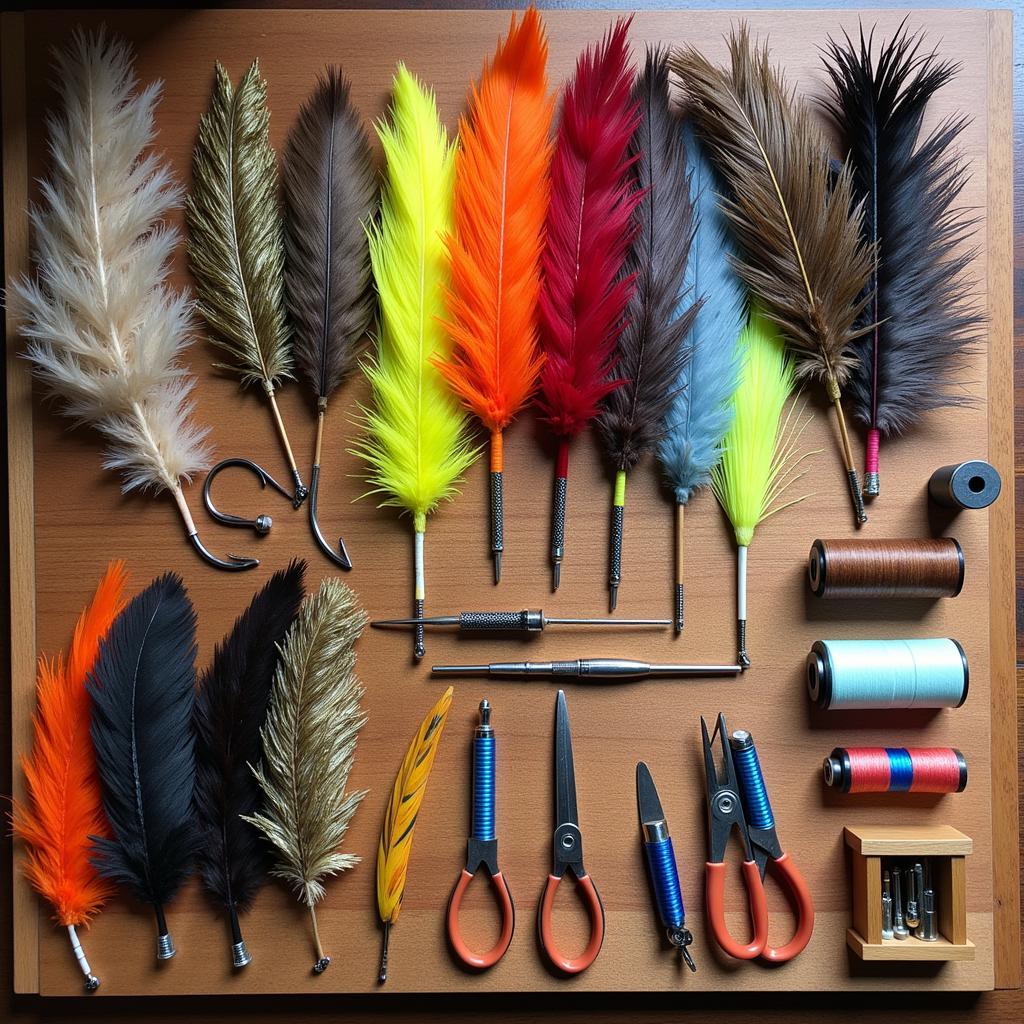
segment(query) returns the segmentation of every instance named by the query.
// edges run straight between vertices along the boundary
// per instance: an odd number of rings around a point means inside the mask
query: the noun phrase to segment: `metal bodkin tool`
[[[931,868],[929,863],[927,870],[927,875],[922,897],[921,923],[915,934],[917,938],[923,941],[933,942],[938,940],[936,896],[931,879]]]
[[[907,875],[907,882],[908,890],[905,917],[905,922],[908,928],[912,930],[917,928],[920,923],[920,906],[923,894],[923,869],[921,863],[915,863],[912,870],[908,868]]]
[[[883,940],[894,938],[893,925],[893,917],[890,873],[885,871],[883,877],[882,912],[882,925],[881,936]]]
[[[539,608],[519,611],[461,612],[457,614],[419,618],[408,618],[372,621],[371,625],[377,627],[439,626],[444,627],[455,626],[461,632],[495,632],[525,634],[540,633],[548,626],[664,627],[672,624],[670,619],[575,618],[547,617]]]
[[[892,871],[893,893],[893,910],[894,914],[893,931],[894,938],[898,940],[906,940],[909,936],[909,931],[906,926],[904,918],[901,884],[901,870],[897,868]]]
[[[432,673],[442,675],[505,677],[545,677],[605,680],[626,680],[653,677],[727,676],[740,674],[740,665],[704,665],[654,664],[615,658],[596,658],[549,662],[508,662],[473,665],[447,665],[433,666]]]

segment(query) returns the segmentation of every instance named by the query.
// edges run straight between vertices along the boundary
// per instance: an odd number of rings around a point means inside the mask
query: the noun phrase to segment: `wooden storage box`
[[[847,931],[847,944],[860,959],[867,961],[958,961],[975,959],[975,945],[967,939],[966,856],[972,852],[972,839],[950,826],[886,826],[848,827],[844,829],[846,844],[852,849],[852,926]],[[939,940],[930,942],[921,940],[912,935],[905,939],[882,939],[882,860],[889,857],[929,857],[933,864],[933,880],[937,898]]]

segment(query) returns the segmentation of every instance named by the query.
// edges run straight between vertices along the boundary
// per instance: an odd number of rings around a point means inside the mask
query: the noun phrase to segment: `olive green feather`
[[[255,773],[265,799],[261,812],[245,819],[262,831],[272,847],[275,862],[271,873],[287,882],[310,911],[320,970],[327,965],[316,930],[315,904],[325,896],[324,879],[354,866],[361,858],[340,849],[350,823],[366,791],[346,791],[359,731],[367,720],[359,704],[365,691],[355,673],[355,644],[367,620],[352,591],[339,580],[327,578],[314,596],[307,599],[284,641],[274,679],[267,719],[261,733],[263,758]]]
[[[232,360],[216,365],[240,373],[243,385],[259,382],[271,393],[282,378],[292,377],[292,359],[284,308],[284,275],[283,221],[279,202],[277,160],[269,141],[269,115],[266,83],[260,75],[258,61],[254,61],[235,90],[225,69],[218,63],[210,107],[200,122],[193,163],[193,183],[186,205],[189,264],[197,283],[198,306],[213,332],[213,340]]]

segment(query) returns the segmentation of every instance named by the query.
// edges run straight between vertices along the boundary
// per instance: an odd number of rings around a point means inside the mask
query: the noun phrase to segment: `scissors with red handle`
[[[746,731],[737,731],[728,737],[724,715],[720,714],[714,733],[710,739],[703,717],[701,721],[705,765],[708,811],[709,857],[707,864],[707,910],[712,932],[718,945],[729,955],[738,959],[762,958],[771,962],[785,962],[799,954],[809,942],[814,924],[813,901],[804,878],[791,859],[781,848],[752,737]],[[747,943],[736,940],[729,931],[725,919],[725,850],[734,829],[738,834],[743,852],[742,875],[746,887],[753,934]],[[770,862],[794,906],[797,922],[793,937],[783,946],[771,946],[768,941],[769,919],[763,880]],[[715,760],[713,743],[716,736],[719,740],[723,757],[723,773],[719,775]]]
[[[541,946],[553,965],[567,974],[578,974],[590,966],[599,954],[603,943],[605,923],[604,909],[598,890],[583,864],[582,836],[579,826],[573,757],[565,693],[559,690],[556,703],[555,764],[556,824],[553,836],[553,868],[543,891],[538,912],[538,928]],[[552,928],[552,914],[555,895],[562,879],[568,870],[573,875],[588,910],[591,931],[589,940],[583,952],[573,958],[567,955],[556,946]]]
[[[457,881],[449,901],[447,916],[447,931],[452,950],[466,966],[480,970],[492,967],[503,957],[510,944],[514,929],[514,907],[508,885],[498,866],[494,810],[495,774],[495,745],[494,732],[490,722],[490,705],[486,699],[480,702],[480,722],[475,731],[473,747],[473,785],[471,831],[467,846],[467,862]],[[459,913],[464,893],[480,867],[486,868],[499,903],[501,918],[500,937],[491,949],[482,953],[474,952],[462,938],[459,922]]]

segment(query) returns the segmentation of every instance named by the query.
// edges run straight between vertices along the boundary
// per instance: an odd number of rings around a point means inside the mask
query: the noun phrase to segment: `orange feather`
[[[33,751],[21,759],[29,796],[27,805],[15,803],[12,818],[14,832],[29,846],[22,870],[32,886],[53,906],[56,920],[64,926],[85,924],[112,892],[112,885],[97,874],[90,861],[91,848],[90,835],[108,835],[90,732],[91,703],[85,684],[96,659],[100,642],[124,604],[125,569],[122,561],[110,564],[95,592],[92,602],[79,618],[66,661],[62,654],[51,660],[41,657],[39,663]]]
[[[543,360],[538,343],[537,307],[540,289],[540,263],[549,193],[550,127],[554,108],[546,76],[547,46],[543,24],[536,10],[530,7],[519,22],[514,14],[507,36],[473,88],[469,113],[460,120],[460,146],[455,161],[454,234],[448,241],[453,277],[448,298],[450,322],[446,324],[455,345],[449,361],[437,365],[455,393],[494,435],[503,430],[534,391]]]

